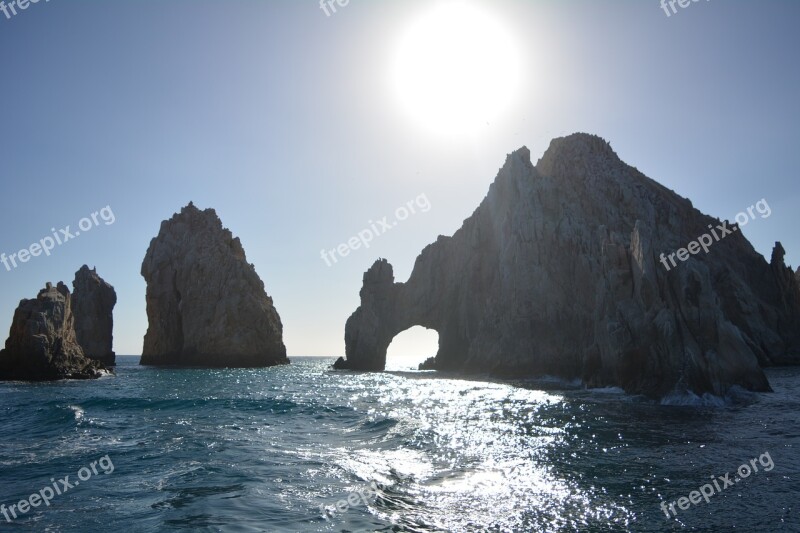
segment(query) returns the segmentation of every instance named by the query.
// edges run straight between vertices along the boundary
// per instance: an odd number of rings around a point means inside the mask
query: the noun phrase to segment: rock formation
[[[61,282],[55,288],[49,282],[44,290],[40,291],[36,299],[22,300],[15,313],[8,339],[4,350],[0,351],[0,379],[11,380],[43,381],[65,379],[84,379],[97,378],[107,373],[101,363],[85,357],[76,337],[70,294],[68,288]]]
[[[113,310],[117,300],[116,293],[113,287],[98,276],[95,269],[90,269],[85,264],[76,274],[73,284],[72,309],[75,320],[75,329],[78,342],[87,357],[100,361],[106,365],[113,365],[115,361],[115,354],[112,349],[113,339]]]
[[[441,237],[422,251],[407,282],[395,283],[391,264],[380,259],[364,275],[360,306],[346,322],[346,359],[338,359],[336,368],[383,370],[388,346],[394,336],[415,324],[439,331],[439,350],[430,368],[517,377],[549,375],[582,380],[590,387],[619,386],[629,392],[661,397],[676,390],[723,395],[734,385],[757,391],[770,390],[761,366],[800,363],[800,295],[797,278],[786,273],[781,247],[767,264],[734,225],[703,215],[686,200],[621,161],[606,142],[596,136],[578,134],[555,140],[535,167],[527,147],[510,154],[483,202],[452,237]],[[662,259],[720,225],[732,233],[674,266]]]
[[[282,337],[282,322],[253,265],[248,263],[240,241],[225,228],[213,209],[199,210],[191,203],[170,219],[162,223],[158,236],[152,240],[140,271],[147,284],[146,299],[149,326],[145,337],[141,365],[155,365],[218,367],[261,367],[288,363]]]

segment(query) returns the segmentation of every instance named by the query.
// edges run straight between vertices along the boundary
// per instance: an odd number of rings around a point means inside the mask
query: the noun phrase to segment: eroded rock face
[[[144,260],[141,272],[147,284],[146,298],[149,327],[145,337],[141,364],[216,367],[260,367],[288,363],[282,337],[282,322],[253,266],[247,262],[241,243],[223,225],[213,209],[199,210],[191,203],[170,219],[163,222],[159,234],[151,243]]]
[[[665,268],[660,254],[669,255],[722,223],[699,212],[688,201],[620,161],[608,144],[596,136],[578,134],[555,140],[535,167],[526,147],[510,155],[479,208],[452,237],[441,237],[422,251],[407,283],[395,283],[390,263],[378,260],[365,275],[360,306],[347,321],[345,334],[347,358],[336,362],[338,368],[383,370],[388,346],[394,336],[415,324],[439,331],[439,349],[433,365],[436,369],[519,377],[552,375],[569,379],[580,378],[590,387],[613,386],[656,397],[683,390],[724,395],[733,384],[758,392],[770,389],[760,365],[800,363],[800,296],[797,280],[785,266],[780,252],[769,265],[737,230],[685,262]]]
[[[85,264],[76,274],[73,283],[72,308],[75,319],[75,329],[78,342],[87,357],[100,361],[106,365],[113,365],[115,361],[115,354],[112,348],[113,342],[113,309],[117,301],[116,293],[113,287],[107,283],[96,273],[96,269],[90,269]]]
[[[107,373],[101,363],[85,357],[83,351],[77,341],[71,304],[71,296],[65,284],[59,283],[55,288],[49,282],[44,290],[40,291],[36,299],[22,300],[15,313],[5,349],[0,352],[0,379],[9,380],[43,381],[65,379],[88,379],[101,377]]]

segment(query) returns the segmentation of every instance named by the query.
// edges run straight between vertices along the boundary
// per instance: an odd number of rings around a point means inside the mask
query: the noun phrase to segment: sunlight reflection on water
[[[478,523],[497,531],[521,531],[533,526],[533,509],[537,510],[537,529],[589,522],[600,516],[625,524],[629,512],[623,507],[604,501],[601,495],[569,483],[554,473],[548,463],[548,452],[564,439],[565,428],[539,422],[539,409],[562,403],[563,396],[551,392],[521,389],[504,384],[475,382],[456,379],[431,379],[408,373],[386,373],[378,375],[355,375],[353,379],[369,386],[377,395],[377,404],[367,407],[368,420],[376,424],[389,419],[393,425],[374,439],[370,447],[353,452],[341,449],[337,459],[341,467],[357,478],[377,480],[387,493],[376,502],[374,512],[383,519],[407,527],[425,523],[449,531],[476,530]]]

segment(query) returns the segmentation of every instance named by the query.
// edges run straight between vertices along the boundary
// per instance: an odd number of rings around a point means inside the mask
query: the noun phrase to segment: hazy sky
[[[216,209],[226,227],[239,236],[282,317],[289,355],[343,355],[344,322],[358,304],[363,272],[380,256],[391,260],[398,282],[407,279],[418,252],[440,234],[452,234],[479,204],[508,153],[526,144],[538,159],[552,138],[581,130],[603,136],[625,161],[689,199],[704,212],[727,219],[765,197],[773,216],[750,223],[744,231],[759,252],[768,255],[775,240],[782,240],[792,264],[800,262],[796,157],[800,125],[799,1],[731,0],[693,3],[668,17],[655,0],[573,1],[474,1],[354,0],[327,16],[316,1],[196,0],[55,0],[33,4],[9,19],[0,12],[0,73],[3,90],[0,117],[0,252],[11,254],[70,224],[73,233],[80,219],[109,205],[116,219],[110,226],[104,223],[9,272],[0,264],[0,332],[4,339],[19,299],[34,297],[47,280],[71,282],[81,264],[91,265],[118,290],[114,346],[118,354],[140,354],[146,326],[145,285],[139,273],[144,254],[160,223],[189,202]],[[481,121],[465,130],[421,91],[449,91],[438,70],[474,62],[479,66],[470,74],[506,104],[486,111],[477,102],[467,117]],[[332,249],[423,193],[431,205],[329,267],[319,251]],[[487,28],[466,27],[479,41],[475,47],[463,43],[463,13],[481,13]],[[432,79],[411,79],[403,69],[427,63]],[[409,41],[427,25],[442,42]],[[497,49],[481,45],[480,38],[499,42]],[[473,93],[455,91],[452,102]]]

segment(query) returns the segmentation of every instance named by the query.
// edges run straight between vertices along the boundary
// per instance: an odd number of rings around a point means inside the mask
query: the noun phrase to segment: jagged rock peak
[[[599,136],[585,133],[576,133],[568,136],[553,139],[536,166],[545,175],[557,175],[563,170],[577,165],[582,166],[589,165],[597,161],[608,160],[615,162],[620,162],[619,158],[608,142]]]
[[[162,223],[157,237],[152,240],[143,262],[141,272],[147,284],[146,298],[149,327],[144,340],[142,365],[160,365],[224,367],[257,367],[288,363],[282,337],[282,322],[253,265],[248,263],[241,242],[226,229],[213,209],[200,210],[191,202],[181,211]]]
[[[773,248],[770,263],[771,265],[785,267],[785,261],[784,263],[785,254],[785,250],[780,242],[776,242]]]
[[[781,291],[784,295],[783,307],[793,310],[792,314],[800,314],[800,269],[794,271],[785,264],[785,250],[780,242],[776,242],[773,249],[770,262],[770,266],[775,279]]]
[[[507,155],[506,161],[506,165],[512,164],[517,161],[527,165],[531,165],[531,152],[527,146],[523,146],[518,149]]]
[[[393,267],[386,259],[380,258],[367,270],[363,277],[363,284],[365,287],[390,285],[394,283]]]
[[[72,307],[75,318],[75,328],[78,341],[87,357],[100,361],[107,365],[113,365],[115,361],[115,354],[113,350],[113,310],[117,302],[117,296],[113,287],[98,275],[95,268],[89,269],[88,265],[84,265],[76,272],[73,284]]]

